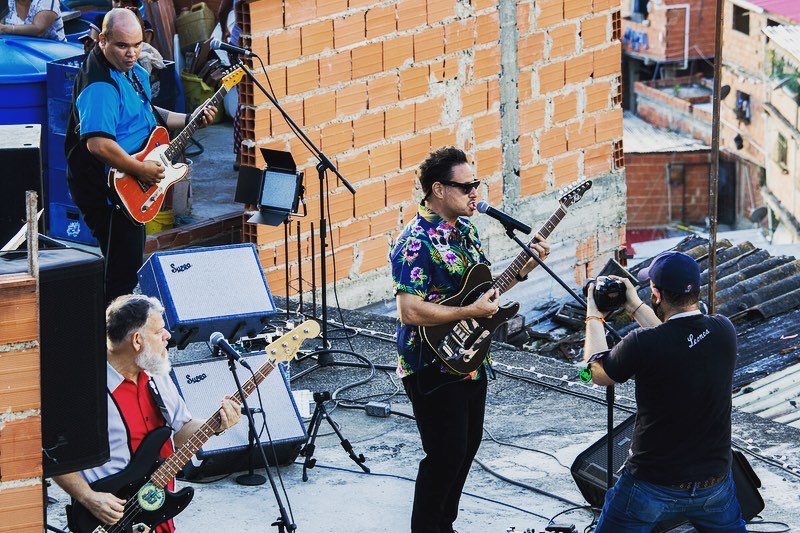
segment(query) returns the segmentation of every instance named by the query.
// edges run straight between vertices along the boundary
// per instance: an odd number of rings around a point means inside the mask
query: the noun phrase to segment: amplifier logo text
[[[187,270],[192,267],[191,263],[186,263],[182,265],[178,266],[177,267],[174,263],[170,264],[170,265],[172,273],[179,273]]]
[[[187,373],[186,378],[187,384],[191,384],[198,383],[202,381],[207,378],[207,374],[203,373],[193,377]]]

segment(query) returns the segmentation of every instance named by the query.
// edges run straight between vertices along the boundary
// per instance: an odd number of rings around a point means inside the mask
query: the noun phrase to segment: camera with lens
[[[584,288],[584,296],[588,295],[589,282],[595,281],[594,296],[594,300],[598,310],[604,313],[614,311],[624,306],[626,299],[626,286],[624,282],[607,276],[601,276],[594,280],[589,280]]]

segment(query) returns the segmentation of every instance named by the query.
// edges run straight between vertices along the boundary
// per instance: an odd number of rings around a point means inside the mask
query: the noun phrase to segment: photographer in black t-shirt
[[[632,446],[621,477],[607,495],[596,531],[650,531],[658,521],[684,516],[700,531],[746,531],[731,476],[731,389],[737,351],[735,328],[723,315],[702,315],[698,307],[701,269],[693,258],[681,252],[666,252],[656,257],[648,268],[639,273],[640,282],[650,280],[652,308],[644,305],[630,281],[618,278],[626,284],[626,309],[642,327],[628,334],[618,345],[609,351],[603,326],[605,315],[596,308],[593,285],[588,290],[584,360],[588,363],[594,383],[606,386],[624,382],[635,376],[637,414]]]

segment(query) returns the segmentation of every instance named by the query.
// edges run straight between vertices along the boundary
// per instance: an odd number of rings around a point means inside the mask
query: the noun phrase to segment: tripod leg
[[[370,469],[363,464],[367,460],[363,454],[356,455],[353,450],[353,448],[349,440],[345,439],[341,432],[334,422],[331,419],[324,405],[319,405],[321,412],[321,417],[325,418],[331,426],[339,438],[342,446],[349,456],[364,472],[369,473]]]
[[[310,430],[306,444],[301,451],[301,454],[305,457],[302,474],[302,479],[304,482],[308,480],[307,470],[313,468],[316,463],[316,459],[312,459],[315,449],[315,441],[317,437],[322,418],[320,410],[325,408],[319,403],[317,403],[310,425],[311,432]]]

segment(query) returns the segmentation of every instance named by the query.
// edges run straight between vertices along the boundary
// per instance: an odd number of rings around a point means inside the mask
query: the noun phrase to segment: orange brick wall
[[[701,153],[676,153],[626,154],[627,210],[627,229],[644,229],[664,226],[672,222],[681,222],[689,224],[703,224],[708,211],[708,183],[710,167],[710,156],[708,152]],[[667,184],[666,173],[668,164],[684,165],[684,183],[672,182]]]
[[[328,251],[336,252],[336,273],[329,257],[328,280],[355,278],[386,266],[391,238],[414,215],[418,201],[415,172],[430,150],[449,144],[464,148],[474,163],[477,177],[484,181],[482,197],[499,206],[515,186],[512,196],[521,200],[557,189],[581,176],[598,177],[615,171],[612,157],[613,143],[622,138],[622,113],[619,103],[621,53],[617,2],[609,0],[517,0],[517,98],[520,158],[518,179],[504,166],[500,101],[501,46],[498,2],[458,0],[253,0],[238,13],[247,44],[264,59],[265,69],[253,65],[261,82],[268,75],[277,99],[308,136],[327,154],[358,191],[354,198],[331,174],[325,188],[330,203]],[[319,232],[319,182],[311,155],[293,135],[282,118],[250,82],[240,84],[240,102],[244,107],[243,164],[262,167],[261,147],[290,151],[305,174],[305,196],[308,214],[299,227],[290,223],[290,258],[288,268],[283,253],[284,227],[245,227],[245,238],[258,244],[271,291],[283,295],[288,270],[291,296],[311,288],[311,231]],[[295,257],[298,239],[301,243],[302,265]],[[298,287],[297,274],[301,266],[304,286]]]
[[[7,275],[0,277],[0,532],[21,532],[40,533],[44,529],[42,474],[39,359],[38,338],[38,306],[35,281],[26,275]]]

